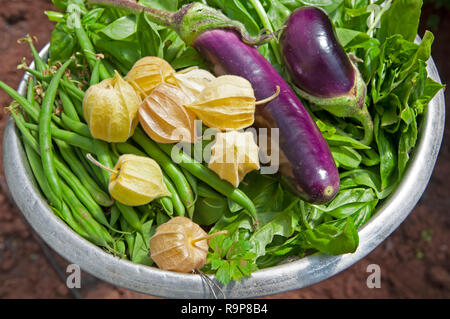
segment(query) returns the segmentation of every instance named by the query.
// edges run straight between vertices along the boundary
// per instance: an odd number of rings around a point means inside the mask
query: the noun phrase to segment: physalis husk
[[[188,218],[179,216],[173,218],[167,222],[158,226],[155,233],[150,240],[150,249],[151,257],[160,269],[186,273],[203,267],[206,263],[206,259],[208,251],[208,239],[218,235],[226,233],[226,231],[217,232],[209,235],[197,224]]]
[[[137,113],[141,100],[139,96],[130,84],[123,80],[119,74],[115,71],[115,77],[104,80],[88,88],[83,99],[83,114],[93,137],[99,139],[109,142],[124,142],[133,134],[138,121]]]
[[[233,186],[237,187],[247,173],[253,170],[259,169],[259,147],[255,142],[252,132],[247,132],[230,131],[228,132],[220,132],[216,134],[215,144],[211,147],[211,157],[209,161],[208,167],[218,174],[221,178],[230,182]]]
[[[163,175],[160,166],[152,158],[130,154],[125,154],[120,156],[110,176],[109,191],[110,195],[116,200],[125,205],[132,206],[138,206],[146,204],[157,198],[171,195],[163,181]]]
[[[189,102],[189,98],[180,88],[170,84],[164,83],[159,84],[141,104],[139,110],[139,120],[141,125],[147,134],[155,141],[161,143],[175,143],[181,141],[192,143],[195,135],[194,129],[195,119],[195,114],[185,108],[183,105]]]
[[[254,123],[255,104],[256,101],[251,83],[247,80],[241,77],[232,75],[224,75],[216,78],[209,82],[193,102],[185,106],[195,113],[200,120],[207,126],[221,130],[236,130],[248,127]]]
[[[142,98],[144,98],[149,95],[154,88],[172,74],[176,72],[169,63],[163,59],[158,57],[152,56],[148,56],[142,58],[135,63],[126,76],[125,79],[138,91]]]
[[[215,77],[213,74],[206,70],[195,67],[196,68],[192,68],[174,73],[167,78],[167,82],[177,86],[181,88],[184,93],[190,98],[190,103],[192,103],[203,90]]]

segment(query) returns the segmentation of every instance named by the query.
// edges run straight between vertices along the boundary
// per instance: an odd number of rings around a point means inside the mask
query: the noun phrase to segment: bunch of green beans
[[[156,222],[169,219],[173,216],[186,216],[192,219],[198,194],[202,196],[204,191],[217,192],[239,204],[256,221],[256,212],[253,203],[243,192],[222,180],[203,164],[195,161],[181,151],[176,153],[179,161],[171,160],[172,145],[154,143],[139,126],[127,143],[109,143],[93,138],[83,116],[82,103],[85,92],[76,84],[82,81],[92,86],[112,76],[95,50],[84,30],[80,26],[75,33],[83,52],[82,57],[89,64],[90,72],[83,78],[71,79],[66,73],[80,56],[72,57],[57,67],[48,65],[38,54],[29,37],[28,40],[35,65],[34,69],[26,68],[28,75],[26,95],[22,95],[0,80],[0,88],[10,95],[14,101],[8,109],[21,136],[27,158],[34,176],[41,191],[54,213],[74,231],[87,240],[123,258],[130,258],[135,232],[145,238],[144,224],[149,219],[156,218]],[[144,206],[133,207],[122,204],[110,197],[108,190],[110,173],[93,164],[85,156],[92,153],[104,167],[112,168],[122,154],[132,154],[151,157],[159,164],[163,172],[163,180],[171,196],[161,197]],[[46,93],[39,100],[36,85]],[[198,180],[203,181],[199,190]]]

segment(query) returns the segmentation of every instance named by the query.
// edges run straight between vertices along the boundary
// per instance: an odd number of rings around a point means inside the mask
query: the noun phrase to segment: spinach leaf
[[[124,16],[116,20],[105,27],[99,31],[108,37],[113,40],[125,41],[130,40],[132,41],[136,33],[136,17],[133,15],[129,16]]]
[[[376,34],[376,36],[382,43],[391,36],[399,34],[402,35],[405,40],[410,41],[414,41],[417,33],[423,0],[395,0],[391,5],[389,9],[385,12],[381,18],[380,28]]]
[[[272,242],[275,235],[283,236],[284,237],[288,237],[292,235],[295,229],[296,223],[297,225],[298,215],[295,211],[295,205],[299,202],[295,202],[285,210],[281,212],[267,212],[258,214],[258,220],[264,220],[264,216],[263,218],[262,215],[269,215],[269,221],[265,221],[253,234],[250,238],[250,240],[253,244],[253,250],[257,256],[261,256],[265,254],[265,247]]]
[[[338,167],[342,167],[348,169],[358,168],[361,162],[362,158],[362,157],[359,153],[359,152],[352,148],[347,146],[343,146],[341,147],[330,147],[331,152],[334,159]]]
[[[270,3],[270,8],[267,13],[268,16],[275,30],[280,30],[283,26],[286,20],[287,20],[291,13],[291,11],[280,2],[282,1],[276,0],[271,0]]]
[[[379,127],[380,125],[380,121],[379,116],[376,116],[374,123],[375,133],[375,138],[378,148],[380,156],[380,166],[381,188],[383,189],[388,186],[392,184],[394,178],[396,178],[395,174],[397,165],[397,157],[396,148],[393,140],[391,136],[385,133],[383,129]]]
[[[242,3],[238,0],[208,0],[207,3],[212,6],[218,8],[222,9],[225,14],[231,19],[239,21],[243,23],[247,31],[252,35],[256,35],[260,32],[260,28],[257,23],[250,14]]]
[[[160,36],[153,23],[150,20],[149,22],[143,10],[138,17],[137,22],[137,37],[139,45],[140,45],[141,57],[150,56],[157,56],[163,59],[163,49]]]
[[[299,241],[302,247],[306,249],[314,249],[332,255],[338,255],[355,252],[359,243],[359,237],[352,218],[348,217],[348,218],[321,224],[314,228],[305,230],[299,233],[297,241]]]
[[[131,261],[141,264],[149,266],[153,264],[153,260],[149,257],[150,252],[149,251],[149,241],[155,230],[156,229],[152,228],[153,220],[150,220],[142,225],[142,234],[138,232],[135,233],[135,236],[133,248],[131,255]]]
[[[64,61],[70,58],[78,49],[78,41],[75,34],[72,31],[65,23],[61,22],[57,23],[51,35],[50,46],[50,58],[54,61]]]

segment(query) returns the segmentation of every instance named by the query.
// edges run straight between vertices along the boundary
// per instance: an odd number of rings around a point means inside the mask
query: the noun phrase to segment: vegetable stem
[[[258,15],[264,28],[265,28],[272,33],[274,33],[274,30],[269,18],[264,8],[259,0],[249,0],[250,4],[251,3]],[[271,39],[269,43],[271,47],[278,64],[282,64],[282,61],[276,40]]]

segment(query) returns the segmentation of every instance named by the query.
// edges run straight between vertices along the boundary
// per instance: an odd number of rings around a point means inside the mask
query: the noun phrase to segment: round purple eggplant
[[[338,171],[328,145],[315,123],[291,88],[273,67],[255,48],[247,43],[259,43],[265,36],[253,40],[246,32],[242,24],[231,20],[218,11],[200,3],[193,3],[183,6],[178,12],[172,13],[142,7],[127,1],[117,1],[133,12],[145,10],[150,20],[173,28],[186,43],[193,46],[206,61],[210,63],[212,71],[217,75],[230,74],[244,77],[251,83],[258,101],[273,95],[279,85],[280,91],[277,97],[266,104],[258,107],[266,122],[271,123],[273,127],[279,128],[280,148],[291,164],[292,169],[290,183],[301,198],[309,202],[319,204],[328,202],[335,196],[339,188],[340,182]],[[108,4],[114,3],[117,7],[117,2],[109,0],[96,0],[90,2]]]
[[[357,67],[346,53],[337,38],[331,21],[323,9],[312,7],[303,7],[294,11],[287,20],[280,39],[281,49],[287,70],[293,82],[298,88],[297,92],[301,97],[339,117],[353,118],[359,121],[364,129],[364,136],[361,142],[368,145],[373,140],[373,123],[365,102],[366,92],[366,85]]]

